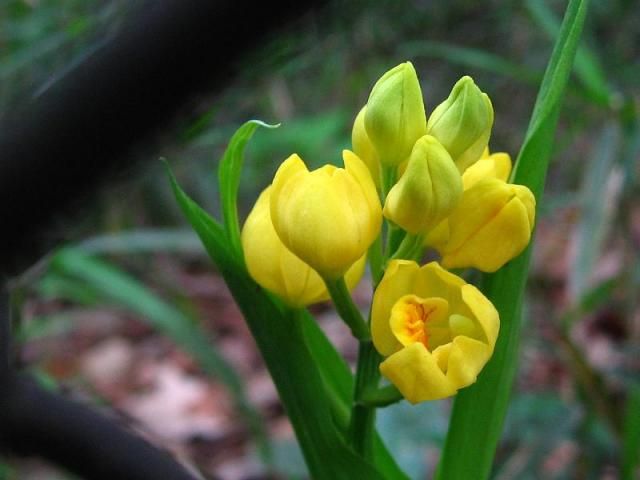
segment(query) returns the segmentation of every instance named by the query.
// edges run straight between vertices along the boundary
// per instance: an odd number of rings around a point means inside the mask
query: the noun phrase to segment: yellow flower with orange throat
[[[478,375],[492,354],[499,331],[499,315],[492,303],[476,288],[433,262],[421,267],[413,261],[393,260],[389,264],[381,281],[374,294],[372,310],[372,338],[377,351],[386,358],[380,365],[381,374],[395,385],[405,398],[412,403],[444,398],[455,394],[458,390],[475,382]]]

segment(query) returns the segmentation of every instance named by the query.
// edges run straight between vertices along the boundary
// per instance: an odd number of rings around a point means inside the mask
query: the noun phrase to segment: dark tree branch
[[[115,38],[107,41],[87,58],[51,85],[20,112],[5,118],[0,127],[0,216],[3,234],[0,246],[0,274],[15,274],[36,260],[43,251],[46,230],[53,218],[91,192],[112,173],[130,170],[132,148],[145,144],[202,93],[214,91],[230,83],[243,55],[264,43],[266,36],[321,0],[273,0],[259,8],[249,0],[149,0]]]
[[[0,396],[3,392],[1,386],[5,384],[10,374],[11,364],[11,324],[8,292],[6,287],[0,283]]]
[[[53,241],[45,235],[53,220],[86,197],[114,173],[129,170],[130,154],[133,149],[149,142],[199,95],[222,87],[231,81],[243,55],[263,42],[266,36],[321,0],[273,0],[258,10],[249,0],[149,0],[115,38],[107,41],[87,58],[66,73],[20,111],[4,117],[0,129],[0,216],[2,228],[0,247],[0,280],[16,274],[35,261]],[[10,366],[10,323],[7,296],[4,290],[0,296],[0,450],[22,455],[39,455],[89,479],[173,480],[192,479],[191,475],[167,455],[88,408],[42,389],[26,377],[12,373]]]
[[[192,480],[196,478],[167,454],[152,446],[144,440],[120,427],[111,420],[79,404],[56,394],[44,390],[28,377],[15,375],[9,378],[0,398],[0,449],[19,455],[38,455],[61,466],[78,475],[91,480],[152,480]]]

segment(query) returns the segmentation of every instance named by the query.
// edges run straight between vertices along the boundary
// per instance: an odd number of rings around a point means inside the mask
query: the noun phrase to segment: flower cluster
[[[456,82],[448,98],[427,116],[417,75],[411,63],[406,62],[388,71],[375,83],[367,103],[355,118],[352,134],[353,151],[343,151],[344,168],[328,165],[310,172],[298,155],[291,155],[279,168],[271,185],[261,194],[241,233],[247,268],[256,282],[297,308],[328,299],[327,285],[342,278],[351,289],[362,275],[368,249],[386,247],[377,256],[383,259],[384,273],[374,293],[371,315],[371,338],[376,349],[384,358],[379,370],[412,403],[449,396],[473,382],[493,352],[499,329],[499,313],[479,290],[445,269],[470,267],[492,273],[522,252],[530,240],[535,214],[535,197],[526,187],[509,183],[511,160],[507,153],[489,153],[488,144],[494,117],[491,101],[467,75]],[[433,248],[441,255],[441,263],[418,264],[425,248]],[[389,228],[381,229],[385,218]],[[379,240],[385,232],[386,242]]]

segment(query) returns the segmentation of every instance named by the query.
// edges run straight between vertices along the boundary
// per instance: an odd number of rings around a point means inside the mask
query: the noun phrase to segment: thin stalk
[[[356,305],[354,304],[343,277],[336,280],[324,279],[325,283],[338,313],[350,329],[353,335],[361,342],[370,340],[370,335],[369,328]]]
[[[385,252],[387,257],[391,257],[400,247],[405,239],[409,234],[406,234],[404,230],[388,221],[387,239],[385,247]]]
[[[384,261],[382,249],[382,234],[380,234],[369,248],[368,253],[368,260],[371,273],[374,284],[377,285],[381,279],[384,271]]]
[[[370,407],[378,407],[376,408],[385,407],[394,404],[404,399],[402,395],[394,385],[389,385],[384,387],[365,391],[359,401],[364,405]]]
[[[382,166],[380,173],[381,175],[381,199],[383,204],[384,204],[386,197],[396,181],[396,177],[397,173],[395,167],[390,167]]]
[[[380,357],[370,341],[360,341],[356,373],[354,398],[349,429],[349,442],[357,453],[361,455],[366,459],[372,460],[373,444],[375,428],[375,407],[366,405],[362,400],[366,392],[376,387],[380,377],[379,370]]]
[[[421,249],[423,240],[423,235],[414,235],[407,233],[400,244],[391,257],[393,259],[411,259],[415,257],[417,249]]]

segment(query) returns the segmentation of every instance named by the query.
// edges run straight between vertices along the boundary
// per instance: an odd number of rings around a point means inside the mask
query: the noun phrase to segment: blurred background
[[[37,375],[44,385],[91,403],[202,471],[206,479],[306,479],[305,468],[277,395],[234,302],[176,207],[160,158],[166,158],[186,191],[211,212],[217,212],[216,164],[235,129],[251,117],[282,125],[278,130],[259,130],[249,144],[241,187],[240,209],[244,217],[283,159],[297,151],[311,166],[339,162],[341,149],[350,147],[350,126],[378,76],[398,63],[411,59],[419,73],[428,113],[447,96],[456,79],[469,74],[492,99],[496,116],[490,149],[517,155],[566,2],[551,0],[503,1],[331,1],[322,12],[308,15],[240,61],[240,73],[228,87],[200,100],[193,114],[180,118],[159,142],[138,153],[140,168],[101,191],[75,215],[57,222],[54,235],[66,237],[64,248],[50,253],[36,268],[13,280],[12,303],[19,314],[15,334],[21,366]],[[600,479],[633,478],[640,442],[640,130],[637,117],[640,91],[640,3],[630,0],[594,1],[562,111],[544,197],[541,203],[526,303],[519,372],[493,474],[495,479]],[[45,91],[61,72],[90,55],[96,47],[116,33],[141,0],[0,0],[0,117]],[[411,407],[405,402],[380,411],[377,424],[387,444],[412,479],[431,478],[446,433],[450,400]],[[1,458],[0,479],[68,479],[73,477],[37,460]],[[357,347],[328,305],[313,308],[324,330],[351,362]],[[355,292],[363,307],[371,294],[365,281]],[[205,350],[194,337],[211,339]],[[263,422],[265,436],[254,422]]]

